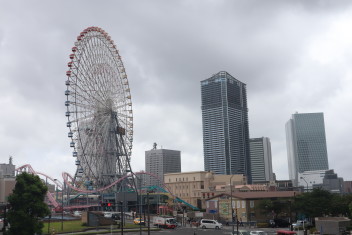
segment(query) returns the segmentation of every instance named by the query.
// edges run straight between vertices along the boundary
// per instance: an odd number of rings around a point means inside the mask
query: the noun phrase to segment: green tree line
[[[338,194],[332,193],[323,189],[317,188],[309,192],[304,193],[296,195],[294,198],[287,199],[263,200],[259,205],[259,207],[263,213],[275,215],[276,218],[284,215],[288,217],[292,216],[292,220],[299,219],[298,216],[302,215],[306,218],[314,219],[316,217],[331,216],[333,217],[340,216],[352,218],[352,194]]]

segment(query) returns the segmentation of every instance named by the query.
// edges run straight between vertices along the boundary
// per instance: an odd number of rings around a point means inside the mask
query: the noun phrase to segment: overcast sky
[[[144,169],[144,151],[151,149],[154,142],[160,147],[181,151],[182,171],[204,170],[203,157],[200,91],[200,81],[208,78],[220,71],[226,71],[247,85],[250,137],[269,137],[272,146],[273,169],[279,180],[288,179],[288,169],[285,133],[285,124],[294,112],[324,112],[329,162],[329,167],[346,180],[352,180],[351,142],[352,98],[352,1],[318,1],[294,0],[290,1],[234,0],[201,0],[95,1],[86,0],[36,1],[0,0],[0,163],[7,163],[10,155],[14,157],[14,163],[17,167],[30,163],[34,169],[60,179],[63,170],[73,174],[75,169],[67,132],[64,102],[66,98],[64,94],[67,66],[72,47],[80,32],[90,26],[98,26],[108,32],[118,47],[128,75],[132,95],[134,122],[134,143],[132,152],[132,167],[135,172]]]

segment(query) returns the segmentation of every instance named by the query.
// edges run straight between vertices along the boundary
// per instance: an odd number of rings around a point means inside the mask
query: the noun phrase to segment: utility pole
[[[142,216],[142,178],[138,178],[136,175],[136,177],[139,182],[139,186],[140,192],[139,192],[140,194],[138,198],[138,192],[137,195],[137,201],[139,201],[139,216],[140,220],[139,227],[140,235],[142,235],[142,226],[141,222]],[[137,211],[137,206],[136,209]],[[144,220],[145,222],[145,217]]]
[[[121,221],[120,225],[121,231],[121,235],[125,234],[124,233],[124,229],[122,228],[124,228],[123,223],[124,223],[123,210],[123,201],[120,202],[121,206]]]
[[[64,206],[64,197],[63,193],[64,195],[64,189],[66,192],[66,185],[64,180],[64,186],[61,191],[63,192],[61,192],[62,196],[62,201],[61,216],[61,231],[63,231],[63,222]],[[65,195],[67,196],[67,200],[69,195]]]
[[[150,235],[150,213],[149,198],[149,190],[147,193],[147,205],[148,215],[147,213],[148,217],[148,235]]]
[[[239,231],[239,225],[238,214],[237,207],[236,210],[236,219],[237,231],[237,235],[238,235]]]
[[[233,204],[232,189],[232,177],[234,176],[233,174],[230,178],[230,184],[231,200],[231,211],[232,227],[232,234],[234,230],[234,221],[235,223],[234,218],[234,213]],[[236,215],[237,217],[237,212]]]
[[[300,179],[303,179],[305,181],[306,185],[306,192],[310,191],[308,189],[308,183],[305,179],[304,177],[300,177]]]

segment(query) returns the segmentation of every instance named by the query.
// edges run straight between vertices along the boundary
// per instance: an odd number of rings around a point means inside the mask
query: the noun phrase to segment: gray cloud
[[[23,1],[1,1],[0,18],[0,102],[2,109],[0,123],[1,162],[6,162],[8,155],[13,155],[17,166],[30,163],[38,170],[58,178],[64,170],[72,173],[75,168],[67,135],[64,101],[64,94],[68,56],[78,34],[87,26],[99,26],[108,32],[120,50],[130,82],[134,111],[134,143],[132,164],[136,171],[144,168],[144,151],[151,148],[154,141],[165,148],[181,150],[182,154],[182,170],[203,170],[203,160],[200,97],[200,82],[221,70],[225,70],[247,85],[248,93],[250,132],[251,137],[268,136],[272,141],[274,169],[279,179],[288,179],[284,125],[293,112],[324,112],[328,145],[330,167],[346,179],[351,179],[349,166],[343,159],[349,156],[352,150],[348,141],[351,128],[349,124],[352,114],[348,109],[352,100],[350,93],[352,86],[350,65],[352,37],[348,32],[352,22],[350,1],[262,1],[258,0],[244,1],[147,1],[70,1],[50,2],[37,0],[29,2]]]

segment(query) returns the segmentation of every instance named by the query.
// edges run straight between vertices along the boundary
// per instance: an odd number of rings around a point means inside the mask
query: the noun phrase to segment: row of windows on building
[[[242,200],[243,201],[238,200],[234,200],[233,202],[232,200],[232,207],[235,208],[239,209],[241,208],[245,209],[246,207],[246,201]],[[254,208],[254,201],[250,201],[250,208]],[[205,202],[207,203],[207,207],[209,207],[209,201]],[[215,204],[215,208],[217,208],[217,204]],[[204,194],[203,195],[204,197]]]
[[[175,181],[176,182],[188,181],[188,177],[184,178],[185,177],[181,178],[176,178]],[[196,181],[196,177],[193,177],[193,181]],[[171,178],[169,178],[169,182],[172,182]]]
[[[176,184],[175,189],[188,189],[189,188],[188,185],[184,186],[186,185],[178,186]],[[193,185],[193,188],[196,189],[196,185]]]
[[[190,195],[191,197],[191,194],[185,193],[175,193],[176,196],[181,197],[188,197]],[[195,197],[200,197],[200,192],[194,192],[193,195]]]

